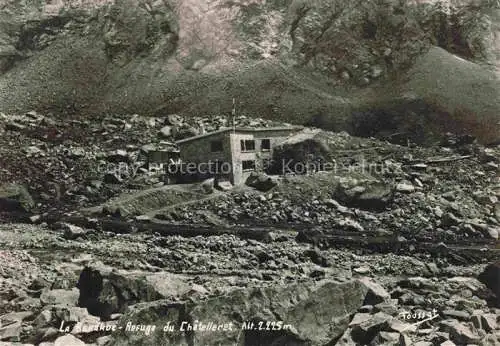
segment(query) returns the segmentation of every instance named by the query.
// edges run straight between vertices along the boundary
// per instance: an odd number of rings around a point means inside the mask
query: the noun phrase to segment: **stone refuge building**
[[[246,128],[243,127],[226,128],[176,141],[180,151],[183,173],[193,175],[200,179],[215,177],[229,180],[235,185],[239,185],[245,182],[251,172],[265,169],[270,163],[273,153],[273,149],[289,137],[303,130],[303,126],[284,126],[280,127]]]

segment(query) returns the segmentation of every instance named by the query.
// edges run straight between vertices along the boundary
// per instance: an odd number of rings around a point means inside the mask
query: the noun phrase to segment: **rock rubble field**
[[[54,1],[0,0],[0,346],[132,346],[139,345],[226,346],[275,346],[392,345],[407,346],[500,345],[500,0],[60,0]],[[272,148],[273,158],[238,187],[220,178],[192,180],[176,171],[179,140],[232,126],[256,128],[301,125],[304,130]]]
[[[161,118],[132,115],[62,121],[58,116],[33,112],[0,115],[0,182],[0,208],[3,222],[0,226],[0,345],[13,345],[331,345],[500,345],[500,269],[498,240],[500,229],[500,147],[480,145],[472,136],[443,135],[434,145],[423,147],[410,142],[401,144],[308,128],[295,140],[286,141],[275,150],[276,162],[269,173],[254,173],[243,187],[212,181],[174,185],[167,173],[152,170],[147,158],[152,149],[175,153],[175,140],[199,133],[201,127],[210,132],[228,124],[222,116],[189,118],[173,115]],[[303,174],[288,172],[280,162],[286,156],[295,163],[306,161],[302,153],[313,162]],[[260,127],[286,125],[238,116],[238,126]],[[335,166],[323,171],[315,171],[321,162],[335,162]]]

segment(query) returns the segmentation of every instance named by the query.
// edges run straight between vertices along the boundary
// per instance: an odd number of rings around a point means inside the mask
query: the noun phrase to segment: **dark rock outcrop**
[[[91,314],[105,318],[109,318],[111,314],[124,312],[127,306],[138,303],[179,296],[189,291],[189,286],[178,277],[167,273],[146,275],[132,272],[116,271],[102,265],[94,265],[85,267],[80,275],[77,286],[80,291],[78,303],[79,307],[86,307]]]
[[[498,261],[488,265],[485,269],[479,276],[479,280],[483,283],[495,294],[496,298],[496,303],[500,308],[500,261]]]
[[[15,184],[8,184],[0,187],[0,211],[15,212],[29,212],[35,205],[33,199],[28,191],[24,186]]]

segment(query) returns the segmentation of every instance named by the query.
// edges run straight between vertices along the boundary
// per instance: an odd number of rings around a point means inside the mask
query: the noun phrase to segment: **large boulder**
[[[340,181],[334,193],[334,197],[345,205],[351,207],[376,211],[382,211],[391,204],[394,196],[394,191],[392,187],[381,182],[370,180],[345,179]]]
[[[74,288],[70,290],[60,289],[56,289],[43,291],[40,297],[42,304],[47,305],[75,306],[77,305],[79,293],[77,289]]]
[[[204,192],[208,194],[210,194],[214,192],[215,184],[215,178],[210,178],[205,180],[201,183],[201,187]]]
[[[393,317],[383,312],[378,312],[377,314],[371,315],[365,320],[358,324],[354,324],[351,322],[350,326],[352,326],[352,331],[351,335],[354,340],[360,344],[365,345],[370,343],[375,337],[380,332],[387,328]]]
[[[142,272],[126,271],[114,270],[101,264],[94,264],[85,267],[81,273],[77,285],[80,291],[78,302],[79,307],[86,307],[91,314],[105,318],[109,318],[111,314],[124,312],[127,306],[143,302],[153,301],[160,299],[169,298],[173,299],[189,292],[190,288],[183,277],[163,272],[162,273],[146,274]]]
[[[240,312],[243,321],[276,321],[280,320],[294,328],[280,333],[269,333],[264,340],[257,343],[252,339],[259,337],[259,333],[252,333],[252,331],[245,333],[245,339],[248,344],[272,344],[278,339],[287,338],[293,343],[300,340],[314,344],[326,344],[338,338],[348,325],[350,316],[363,304],[367,291],[367,287],[358,281],[350,281],[342,283],[325,281],[314,284],[299,284],[277,287],[259,288],[247,290],[236,291],[226,296],[214,298],[189,310],[192,317],[201,321],[208,320],[217,316],[220,322],[234,322],[234,312]],[[196,344],[232,344],[238,341],[239,327],[231,333],[212,335],[200,333],[195,335]]]
[[[484,270],[479,276],[478,279],[483,283],[495,294],[496,298],[496,303],[500,308],[500,261],[498,261],[488,265]]]
[[[368,292],[365,301],[365,305],[376,305],[390,299],[390,294],[384,288],[384,287],[367,277],[359,279],[368,289]]]
[[[195,128],[190,126],[180,126],[176,127],[172,127],[171,134],[175,140],[180,140],[198,135],[199,131]]]
[[[53,224],[52,228],[54,228],[63,232],[63,237],[66,239],[70,240],[74,240],[80,237],[82,237],[86,235],[86,230],[81,227],[68,223],[62,222]]]
[[[167,126],[162,127],[158,133],[159,137],[166,139],[170,139],[172,135],[172,127],[167,125]]]
[[[263,173],[255,172],[253,172],[247,179],[245,183],[247,186],[252,187],[260,191],[265,192],[270,190],[276,186],[277,186],[277,182],[276,179]]]
[[[175,126],[180,126],[183,124],[184,120],[182,117],[176,114],[171,114],[167,115],[165,120],[168,125]]]
[[[22,55],[14,46],[10,45],[0,45],[0,74],[8,70],[8,69],[12,67],[13,62],[18,58],[22,57]]]
[[[28,191],[24,186],[17,184],[7,184],[0,187],[0,211],[25,212],[29,212],[35,205],[33,199]]]
[[[21,337],[23,321],[28,319],[33,316],[33,312],[24,311],[26,312],[13,312],[6,314],[0,316],[0,346],[2,343],[2,341],[6,341],[19,342]]]
[[[302,174],[321,169],[321,164],[330,161],[333,157],[332,149],[330,148],[328,136],[324,132],[317,130],[305,130],[292,136],[273,149],[273,164],[269,168],[273,173],[282,174]]]
[[[70,334],[66,334],[57,338],[54,343],[54,346],[86,346],[85,342],[82,341],[74,336]]]
[[[459,345],[476,344],[481,340],[481,336],[468,324],[463,323],[456,320],[445,320],[440,322],[440,329],[445,332],[449,333],[451,340],[455,343]]]
[[[167,300],[159,300],[152,302],[140,303],[130,307],[120,321],[120,325],[121,329],[112,334],[112,340],[107,346],[131,346],[162,345],[189,345],[187,336],[185,332],[180,330],[181,322],[190,320],[186,313],[186,307],[184,303],[173,303]],[[131,331],[132,326],[143,326],[143,331],[139,332]]]

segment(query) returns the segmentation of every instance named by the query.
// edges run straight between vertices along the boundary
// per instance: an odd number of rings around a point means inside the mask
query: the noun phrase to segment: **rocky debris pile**
[[[498,148],[485,148],[474,144],[455,147],[411,148],[389,144],[373,140],[362,140],[342,134],[338,135],[329,134],[331,146],[328,151],[336,160],[334,169],[303,174],[286,174],[273,177],[273,183],[260,192],[261,188],[234,191],[186,206],[173,207],[166,213],[157,214],[163,219],[191,223],[203,222],[207,212],[225,222],[237,224],[246,222],[279,226],[317,226],[327,233],[332,230],[341,230],[373,234],[402,236],[406,238],[440,242],[471,239],[489,242],[497,240],[500,223],[496,215],[500,196],[497,165],[500,154]],[[262,174],[255,174],[248,179],[251,187],[254,181],[271,181]]]
[[[427,279],[420,277],[411,277],[395,283],[393,288],[386,291],[379,288],[380,296],[386,297],[361,307],[352,319],[347,330],[339,341],[338,345],[364,344],[377,345],[427,345],[440,344],[461,345],[465,344],[496,345],[499,341],[497,320],[499,313],[498,309],[488,307],[484,298],[484,286],[478,281],[472,278],[456,277],[443,280]]]
[[[96,211],[100,215],[111,215],[129,219],[146,214],[150,211],[159,209],[173,205],[180,204],[193,200],[198,200],[206,196],[199,190],[173,186],[163,186],[160,187],[123,195],[112,199],[107,202],[102,206],[91,208],[92,211]]]
[[[164,172],[160,166],[177,158],[175,140],[180,138],[181,134],[195,135],[200,133],[201,129],[212,132],[227,124],[223,116],[196,117],[187,119],[174,114],[169,115],[164,118],[140,116],[136,114],[129,116],[121,116],[89,117],[83,120],[69,120],[32,111],[22,115],[7,115],[0,112],[0,130],[1,138],[0,161],[0,182],[24,184],[36,203],[28,209],[38,212],[69,210],[81,206],[87,206],[104,201],[120,192],[139,189],[149,186],[160,186],[164,184]],[[237,126],[271,126],[273,122],[239,116],[235,118]]]
[[[31,112],[21,116],[2,115],[2,149],[0,159],[5,163],[0,170],[0,179],[5,182],[14,182],[26,185],[35,203],[34,211],[63,210],[100,203],[121,192],[139,189],[149,186],[160,186],[164,184],[162,168],[152,164],[167,161],[175,154],[175,130],[158,137],[158,131],[166,126],[211,131],[228,124],[224,116],[195,117],[187,119],[171,114],[164,119],[137,115],[105,117],[101,119],[71,120],[68,124],[57,118]],[[341,206],[364,212],[378,212],[389,208],[395,191],[398,202],[413,200],[416,209],[429,197],[429,205],[435,205],[436,216],[445,215],[442,229],[451,227],[460,233],[495,238],[498,231],[491,210],[498,202],[495,174],[498,170],[498,148],[484,148],[472,142],[445,141],[445,147],[419,148],[404,147],[370,139],[355,138],[343,133],[336,134],[319,131],[311,131],[313,141],[321,143],[324,153],[313,153],[307,157],[297,157],[294,162],[305,164],[306,159],[315,164],[331,158],[335,164],[334,169],[339,176],[361,173],[359,181],[352,179],[326,187],[327,191],[338,185],[336,193],[316,199],[336,200]],[[274,207],[263,210],[267,214],[259,216],[259,206],[252,204],[251,216],[266,222],[283,223],[304,217],[304,221],[325,218],[310,215],[322,213],[312,206],[304,208],[291,206],[292,210],[274,212]],[[276,125],[269,121],[239,116],[235,118],[237,126],[263,127]],[[309,138],[297,138],[284,146],[296,152],[305,152]],[[304,179],[295,188],[305,196],[316,197],[315,188]],[[458,187],[451,183],[454,166],[463,171]],[[246,213],[244,204],[242,214],[237,206],[229,217],[231,221]],[[215,213],[226,218],[223,208]],[[459,205],[468,205],[462,211],[456,210]],[[236,203],[230,200],[225,202],[232,207]],[[468,193],[473,193],[474,201],[469,200]],[[475,184],[474,190],[465,184]],[[265,196],[258,196],[262,203]],[[313,167],[308,173],[318,170]]]
[[[2,250],[0,253],[0,276],[2,280],[0,283],[0,313],[4,313],[13,311],[21,305],[25,303],[22,302],[27,298],[27,294],[24,292],[30,285],[33,279],[29,274],[22,270],[22,268],[35,267],[31,273],[34,275],[39,275],[40,271],[36,267],[36,259],[25,251],[14,251]],[[30,307],[30,302],[27,302],[27,307]]]
[[[189,238],[139,234],[116,235],[98,234],[96,239],[88,240],[83,237],[65,239],[62,230],[49,230],[27,225],[13,225],[1,228],[0,246],[7,249],[0,254],[0,275],[4,280],[0,285],[0,297],[3,301],[0,308],[0,341],[33,344],[48,342],[63,345],[72,342],[80,345],[109,343],[119,345],[135,344],[144,341],[160,343],[181,344],[190,334],[200,344],[236,342],[241,337],[266,344],[278,340],[341,344],[370,344],[374,345],[440,343],[495,345],[499,340],[498,309],[487,305],[493,297],[486,287],[497,287],[474,278],[484,266],[456,266],[449,264],[445,258],[430,259],[427,255],[399,256],[395,254],[362,256],[353,252],[315,248],[308,244],[297,243],[290,234],[276,232],[268,242],[240,239],[234,236],[193,237]],[[187,334],[179,330],[180,322],[212,320],[237,326],[233,331]],[[241,336],[241,326],[244,321],[259,323],[282,321],[283,329],[272,333],[246,331]],[[165,334],[162,328],[168,322],[177,329]],[[144,329],[131,330],[127,323],[144,325]],[[29,255],[20,248],[30,250],[35,255]],[[30,265],[30,271],[20,270]]]
[[[234,127],[255,128],[289,125],[285,123],[260,118],[248,117],[244,115],[227,116],[219,115],[196,116],[185,118],[175,114],[170,114],[165,117],[165,126],[160,129],[160,136],[166,139],[173,140],[179,140],[188,137],[216,131],[222,128],[236,126]]]
[[[215,129],[224,124],[223,117],[205,117],[202,126],[174,115],[163,119],[136,116],[65,122],[36,114],[2,118],[0,155],[0,181],[8,183],[1,191],[0,204],[42,213],[50,206],[69,210],[105,201],[116,222],[99,229],[105,220],[84,219],[85,225],[70,221],[45,225],[46,213],[31,218],[41,226],[8,224],[0,230],[0,309],[0,341],[31,343],[52,342],[57,345],[152,342],[184,342],[188,334],[126,333],[112,329],[129,321],[176,322],[182,319],[222,319],[226,324],[280,319],[291,326],[284,332],[267,334],[246,332],[241,337],[261,344],[304,342],[354,344],[498,344],[498,295],[497,264],[492,264],[476,279],[483,266],[470,264],[485,261],[486,251],[476,260],[445,245],[456,240],[483,247],[496,241],[500,224],[499,147],[485,148],[471,141],[449,140],[442,145],[428,148],[394,145],[372,139],[360,139],[344,134],[321,133],[325,147],[318,153],[336,161],[337,170],[271,177],[255,173],[246,185],[234,189],[213,180],[199,185],[164,186],[155,174],[149,174],[139,153],[146,144],[169,147],[175,140],[176,128]],[[152,213],[162,218],[163,228],[193,223],[239,227],[264,224],[268,236],[262,241],[230,235],[188,237],[133,233],[139,223],[155,224]],[[323,235],[349,235],[354,241],[371,236],[403,242],[413,257],[400,256],[403,251],[381,255],[358,248],[350,252],[300,241],[308,230]],[[237,342],[238,333],[192,334],[199,344]],[[433,243],[442,241],[436,254],[411,250],[415,239]],[[238,126],[270,126],[269,122],[238,117]],[[127,191],[128,198],[108,200],[108,196]],[[132,169],[130,173],[115,172],[118,165]],[[128,192],[152,185],[157,187],[132,194]],[[86,330],[83,325],[98,325],[101,330]],[[295,158],[297,163],[311,159],[305,155]],[[103,180],[111,172],[117,180]],[[296,141],[293,148],[300,148],[303,142]]]
[[[338,345],[366,344],[375,345],[419,345],[440,343],[494,345],[499,342],[498,310],[486,307],[486,302],[479,297],[483,286],[474,278],[454,277],[440,281],[413,276],[394,283],[394,287],[387,289],[369,278],[294,282],[285,286],[277,285],[232,290],[211,295],[200,285],[187,283],[187,279],[161,273],[143,276],[139,274],[96,270],[85,267],[80,277],[80,293],[76,290],[59,290],[45,291],[41,299],[43,306],[38,316],[32,312],[10,313],[0,317],[9,326],[0,328],[0,338],[9,341],[40,342],[72,337],[88,343],[106,339],[113,345],[133,345],[144,340],[154,340],[158,343],[182,344],[189,337],[201,344],[226,343],[238,342],[242,336],[246,340],[258,340],[267,344],[279,340],[310,342],[321,344],[329,342]],[[221,333],[203,333],[195,331],[186,335],[181,328],[181,322],[209,320],[228,326]],[[241,335],[242,323],[264,324],[281,321],[274,334],[252,331],[250,327]],[[80,305],[92,307],[93,314],[101,314],[101,318],[89,314],[86,309],[74,305],[79,294]],[[98,304],[89,304],[89,294],[97,293]],[[162,327],[170,325],[173,333],[165,333]],[[95,279],[104,280],[102,285],[93,285]],[[137,325],[149,330],[132,330]],[[118,302],[129,306],[120,309]],[[112,291],[106,290],[108,279]],[[178,298],[163,299],[164,295]]]

